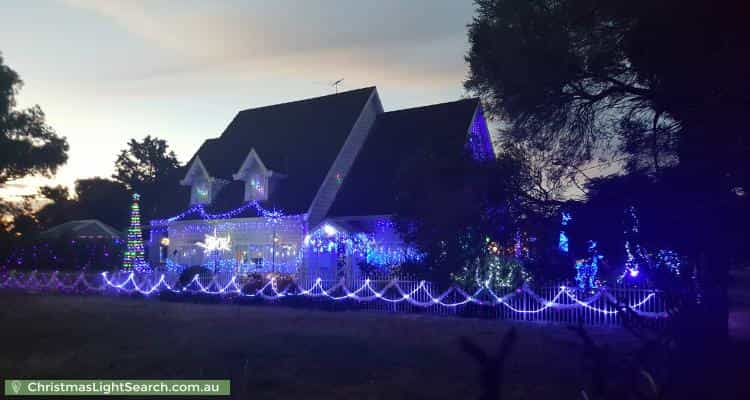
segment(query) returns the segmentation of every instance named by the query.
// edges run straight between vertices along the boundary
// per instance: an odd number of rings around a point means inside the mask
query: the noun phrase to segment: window
[[[207,204],[211,202],[210,184],[205,181],[200,181],[192,184],[191,200],[191,204]]]
[[[252,174],[250,178],[246,182],[245,196],[245,200],[249,201],[258,200],[267,200],[268,189],[267,185],[268,179],[260,174]]]

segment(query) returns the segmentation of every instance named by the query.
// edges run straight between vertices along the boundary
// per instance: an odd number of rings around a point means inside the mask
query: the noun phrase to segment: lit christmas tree
[[[130,225],[128,229],[127,238],[127,247],[124,256],[122,270],[127,271],[135,271],[139,272],[150,271],[150,267],[146,262],[144,258],[144,248],[141,227],[139,201],[140,195],[133,193],[133,203],[131,207]]]

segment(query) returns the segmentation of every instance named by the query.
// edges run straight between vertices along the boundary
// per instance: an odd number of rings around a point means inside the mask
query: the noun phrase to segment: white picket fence
[[[641,315],[653,320],[663,320],[668,317],[663,296],[656,290],[624,287],[608,288],[601,288],[593,292],[586,292],[560,285],[551,285],[537,288],[506,288],[499,292],[495,292],[496,298],[485,293],[478,298],[490,305],[471,303],[454,307],[446,307],[438,304],[427,307],[416,306],[408,302],[361,301],[357,303],[357,308],[386,312],[427,313],[431,314],[461,316],[475,316],[485,318],[574,324],[580,322],[589,325],[622,325],[622,305],[627,305]],[[422,285],[427,289],[418,291],[413,295],[417,301],[428,303],[439,293],[430,282],[411,280],[398,280],[399,286],[406,292],[412,292]],[[370,285],[378,291],[390,284],[394,280],[370,280]],[[324,308],[337,309],[346,309],[335,303],[327,302],[323,299],[316,299]],[[455,303],[464,299],[460,292],[454,292],[445,301]],[[298,281],[304,287],[311,287],[316,280],[309,279]],[[577,302],[569,296],[560,296],[561,290],[575,295],[583,304]],[[323,287],[334,287],[339,281],[321,281]],[[346,282],[354,288],[360,287],[363,281]],[[503,304],[497,304],[496,297],[504,298]],[[554,302],[556,307],[543,307]]]
[[[113,294],[122,293],[139,293],[145,295],[169,293],[179,296],[200,294],[231,299],[252,299],[333,310],[361,309],[385,312],[420,313],[529,321],[568,323],[580,322],[591,325],[618,325],[622,323],[623,305],[627,305],[638,314],[658,323],[668,317],[663,298],[657,290],[630,288],[602,288],[590,293],[562,286],[508,288],[498,292],[486,288],[470,294],[455,286],[440,293],[430,282],[411,280],[350,280],[328,281],[317,279],[298,279],[286,287],[279,287],[276,282],[263,282],[248,290],[249,277],[221,273],[214,275],[195,276],[187,285],[180,287],[178,273],[67,273],[34,271],[27,273],[14,273],[0,276],[0,289],[13,289],[35,292],[58,291],[64,292]]]

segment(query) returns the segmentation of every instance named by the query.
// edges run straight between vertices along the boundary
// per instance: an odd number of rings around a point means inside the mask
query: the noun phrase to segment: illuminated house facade
[[[457,151],[470,150],[475,158],[486,159],[494,156],[482,108],[477,98],[389,112],[384,111],[376,88],[371,87],[316,98],[240,111],[219,138],[207,139],[180,172],[179,184],[162,192],[158,213],[161,218],[150,222],[149,258],[151,262],[177,269],[196,265],[239,272],[276,272],[295,273],[301,271],[327,278],[358,274],[358,265],[363,262],[378,267],[387,267],[421,255],[402,244],[389,217],[395,208],[394,185],[400,163],[427,141],[439,140],[455,147]]]

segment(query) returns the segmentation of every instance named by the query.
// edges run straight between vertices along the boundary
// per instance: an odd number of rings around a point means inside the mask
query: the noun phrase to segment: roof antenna
[[[344,79],[345,78],[341,78],[341,79],[334,81],[336,82],[331,83],[331,87],[332,85],[335,89],[335,94],[339,93],[338,92],[339,84],[340,86]]]

